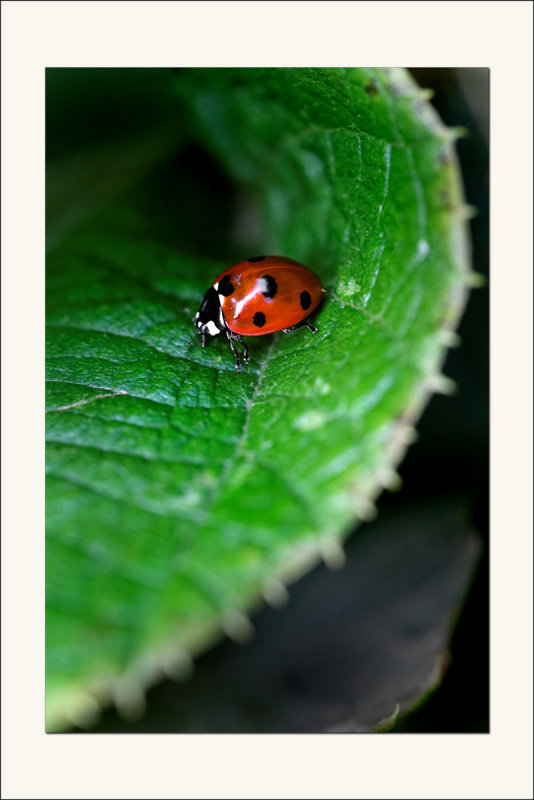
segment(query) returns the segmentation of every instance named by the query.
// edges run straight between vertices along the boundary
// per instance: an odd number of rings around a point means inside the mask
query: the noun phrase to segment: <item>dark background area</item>
[[[393,732],[485,732],[489,730],[489,583],[488,571],[489,505],[489,291],[487,287],[474,289],[458,331],[462,342],[459,348],[449,350],[443,372],[457,383],[458,391],[453,397],[434,395],[417,426],[419,437],[398,469],[404,482],[402,491],[392,494],[386,492],[378,499],[379,520],[363,526],[347,545],[348,560],[376,524],[387,525],[422,504],[436,508],[461,506],[468,527],[476,531],[482,543],[481,558],[452,638],[450,663],[441,684],[418,709],[401,717],[393,728]],[[468,134],[456,143],[463,177],[466,201],[478,211],[470,222],[474,271],[487,277],[489,257],[489,70],[480,69],[418,69],[410,71],[420,86],[434,90],[433,104],[444,123],[450,127],[464,126]],[[147,693],[148,712],[142,720],[126,722],[112,708],[104,713],[94,732],[128,732],[181,730],[173,727],[172,710],[176,703],[189,704],[188,716],[200,715],[197,730],[210,730],[210,721],[202,728],[203,709],[194,707],[204,684],[217,685],[217,675],[234,672],[236,698],[240,698],[239,671],[232,666],[239,663],[243,649],[226,640],[198,660],[194,677],[187,685],[165,681]],[[206,247],[204,229],[194,226],[207,215],[198,213],[198,205],[206,202],[206,194],[195,194],[194,188],[209,183],[214,218],[219,219],[221,231],[210,238],[219,248],[242,201],[211,159],[192,143],[173,166],[180,175],[181,186],[191,186],[188,217],[181,220],[181,228],[188,231],[196,245]],[[50,160],[69,152],[70,148],[96,142],[100,135],[107,137],[115,119],[117,140],[125,135],[120,122],[136,117],[136,94],[123,96],[124,108],[113,107],[95,118],[106,119],[106,131],[91,130],[83,116],[72,114],[72,130],[53,123],[63,117],[59,110],[72,89],[65,74],[65,89],[49,96],[47,111],[47,156]],[[280,614],[298,613],[299,598],[314,595],[313,587],[324,580],[324,566],[313,571],[291,589],[291,602],[282,612],[266,607],[255,616],[256,640],[246,649],[266,647],[280,625]],[[288,671],[284,691],[305,703],[307,687],[304,671]],[[323,594],[317,593],[317,608],[307,608],[308,614],[328,615]],[[154,107],[146,118],[157,115],[165,105],[155,96]],[[80,78],[87,81],[86,92],[92,91],[90,77],[85,70]],[[176,235],[176,231],[162,231],[162,235]],[[223,206],[226,216],[216,213]],[[313,719],[308,731],[314,731]]]

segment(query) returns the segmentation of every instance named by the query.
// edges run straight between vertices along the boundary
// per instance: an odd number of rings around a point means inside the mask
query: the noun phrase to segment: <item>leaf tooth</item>
[[[134,671],[136,681],[145,688],[154,684],[163,677],[163,671],[160,659],[157,653],[149,652],[136,664]]]
[[[112,689],[112,699],[120,716],[129,721],[134,721],[139,719],[145,714],[146,704],[144,691],[140,682],[129,676],[124,676],[117,681]]]
[[[244,644],[250,641],[254,635],[254,629],[250,621],[246,615],[236,610],[224,612],[222,619],[222,627],[227,635],[238,644]]]
[[[440,343],[445,346],[449,348],[455,348],[461,346],[461,338],[456,332],[449,329],[442,329],[439,334]]]
[[[160,653],[159,658],[160,665],[163,672],[168,678],[177,681],[184,681],[190,678],[194,671],[194,662],[190,655],[183,648],[175,647],[165,649]]]
[[[465,282],[467,286],[471,288],[483,288],[486,284],[486,279],[483,274],[471,271],[466,274]]]
[[[463,203],[458,208],[458,215],[463,221],[467,221],[474,218],[478,216],[480,210],[475,206],[471,204]]]
[[[112,701],[112,678],[100,676],[91,681],[88,688],[90,694],[94,697],[101,708],[109,705]]]
[[[403,482],[400,474],[389,465],[385,463],[378,471],[376,475],[376,479],[379,485],[392,492],[398,491],[402,488]]]
[[[466,127],[462,126],[455,126],[451,127],[444,128],[444,135],[446,139],[453,142],[461,138],[465,138],[469,135],[469,131]]]
[[[320,546],[320,552],[324,562],[327,567],[332,570],[342,569],[346,562],[346,556],[343,548],[340,542],[332,536],[321,541]]]
[[[67,711],[68,720],[72,725],[83,729],[92,727],[97,722],[100,715],[101,705],[95,697],[84,692],[77,695],[75,707]]]
[[[396,439],[403,445],[408,446],[414,443],[418,440],[418,433],[415,428],[411,425],[405,422],[398,423],[396,434]]]
[[[457,385],[455,381],[442,374],[429,375],[426,380],[426,384],[428,389],[433,392],[443,394],[449,396],[453,395],[457,390]]]
[[[285,585],[278,579],[273,577],[267,580],[264,584],[261,590],[263,598],[267,603],[276,608],[280,608],[286,605],[289,600],[289,594]]]
[[[376,517],[377,511],[375,504],[369,497],[361,493],[354,493],[352,496],[352,504],[355,512],[360,519],[364,521],[370,521]]]
[[[435,95],[435,91],[430,88],[420,88],[416,93],[418,99],[424,101],[430,101]]]

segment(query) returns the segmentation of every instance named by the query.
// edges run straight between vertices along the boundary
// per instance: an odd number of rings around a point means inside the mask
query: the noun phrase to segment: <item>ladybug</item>
[[[243,348],[242,359],[246,365],[249,360],[248,349],[240,336],[260,336],[279,331],[286,332],[305,325],[314,334],[318,330],[305,319],[319,306],[325,291],[318,276],[308,268],[293,259],[279,256],[258,256],[242,261],[220,273],[206,293],[195,317],[195,325],[201,337],[204,348],[207,334],[214,336],[225,332],[235,358],[237,371],[241,370],[241,358],[235,347],[237,341]]]

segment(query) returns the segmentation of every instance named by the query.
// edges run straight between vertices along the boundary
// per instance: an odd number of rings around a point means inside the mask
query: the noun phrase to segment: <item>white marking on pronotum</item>
[[[210,335],[214,336],[219,334],[221,332],[216,324],[216,323],[211,320],[210,320],[206,323],[205,327]]]
[[[213,288],[216,290],[218,289],[219,283],[220,282],[217,282],[213,284]]]

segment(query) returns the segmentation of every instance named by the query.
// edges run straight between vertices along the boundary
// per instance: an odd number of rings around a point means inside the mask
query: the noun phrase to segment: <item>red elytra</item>
[[[313,333],[317,330],[305,320],[320,304],[325,292],[318,276],[311,270],[295,260],[280,256],[260,256],[243,261],[221,272],[205,295],[194,322],[205,346],[205,334],[216,335],[225,331],[236,360],[236,368],[240,370],[240,360],[233,341],[237,341],[244,347],[243,360],[248,364],[248,350],[239,336],[259,336],[283,330],[287,331],[305,324]]]
[[[252,260],[244,261],[223,271],[214,281],[214,287],[218,287],[221,305],[226,324],[230,330],[238,334],[249,336],[263,335],[293,327],[301,322],[315,310],[323,298],[324,290],[318,276],[308,268],[293,259],[276,256],[264,256],[261,261]],[[234,290],[227,296],[221,290],[224,286],[227,275],[229,279],[227,286],[233,286]]]

